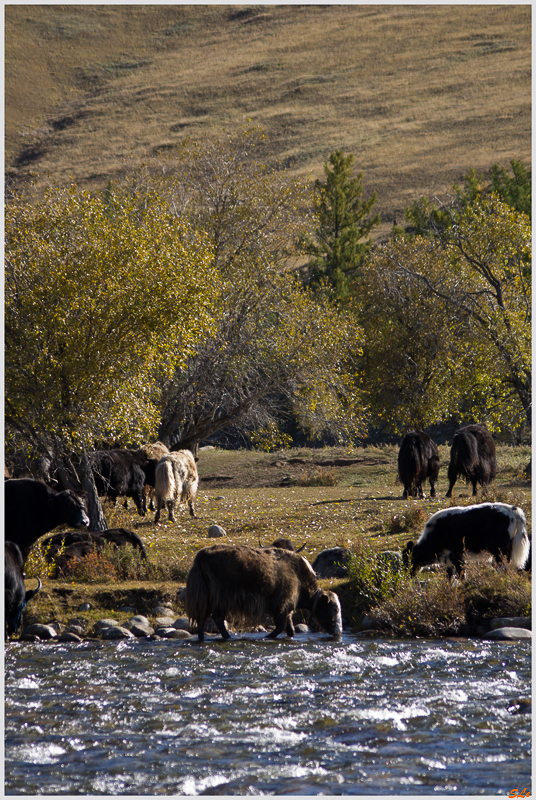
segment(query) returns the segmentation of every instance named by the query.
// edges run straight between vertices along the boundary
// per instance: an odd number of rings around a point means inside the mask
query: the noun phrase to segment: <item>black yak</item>
[[[403,437],[398,456],[398,472],[400,480],[404,487],[403,498],[410,496],[423,498],[424,494],[422,486],[426,479],[430,481],[430,497],[436,497],[435,485],[439,474],[440,462],[438,448],[429,435],[422,431],[410,431]]]
[[[10,479],[5,482],[5,538],[16,543],[20,548],[25,559],[33,544],[42,536],[62,524],[66,524],[79,528],[87,528],[90,522],[83,497],[70,490],[58,492],[40,481],[31,479]]]
[[[488,551],[499,564],[502,557],[513,562],[516,567],[523,569],[529,556],[529,541],[526,529],[526,520],[523,511],[517,507],[501,503],[484,503],[476,505],[444,509],[435,513],[428,521],[417,543],[409,542],[403,552],[404,562],[411,565],[412,574],[422,567],[444,559],[449,567],[453,567],[458,575],[462,572],[464,560],[464,551],[475,554]]]
[[[196,517],[194,506],[199,481],[197,468],[193,454],[188,450],[179,450],[163,456],[156,467],[155,480],[155,491],[156,505],[155,524],[159,522],[161,509],[164,505],[168,508],[169,521],[174,521],[174,507],[177,502],[188,504],[191,516]]]
[[[23,556],[19,547],[11,541],[5,541],[5,626],[6,638],[17,633],[21,626],[24,613],[28,602],[40,589],[42,584],[38,577],[38,585],[36,589],[27,591],[24,582],[25,577]]]
[[[496,477],[497,467],[495,444],[491,435],[484,424],[472,424],[460,428],[454,436],[450,454],[450,461],[448,469],[449,487],[445,497],[451,497],[453,488],[459,475],[465,476],[467,483],[472,483],[473,491],[473,496],[477,494],[477,484],[480,483],[482,487],[486,486]]]
[[[313,617],[325,631],[332,635],[341,635],[342,625],[340,604],[336,593],[320,589],[314,573],[309,563],[300,555],[282,548],[255,548],[247,546],[215,545],[198,551],[187,578],[185,602],[187,616],[197,625],[199,641],[203,641],[205,624],[211,615],[224,640],[230,638],[224,621],[228,617],[253,624],[261,624],[267,615],[274,617],[275,629],[266,637],[274,639],[285,630],[289,638],[295,634],[292,616],[295,609],[308,609]]]

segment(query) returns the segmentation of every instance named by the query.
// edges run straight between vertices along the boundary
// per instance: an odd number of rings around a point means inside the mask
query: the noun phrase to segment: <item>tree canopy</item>
[[[155,391],[154,375],[169,375],[191,355],[199,338],[210,330],[212,305],[217,285],[208,238],[174,218],[155,195],[147,198],[145,213],[140,217],[136,198],[92,196],[72,188],[49,190],[43,200],[31,203],[15,197],[7,204],[5,220],[5,404],[8,439],[14,439],[21,445],[46,452],[57,447],[83,449],[108,436],[135,439],[148,436],[158,425],[160,399]]]

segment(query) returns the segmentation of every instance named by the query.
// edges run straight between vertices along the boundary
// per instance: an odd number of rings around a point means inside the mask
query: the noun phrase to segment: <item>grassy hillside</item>
[[[266,159],[278,159],[298,172],[321,176],[323,163],[335,147],[353,153],[365,176],[365,194],[378,190],[383,234],[419,194],[444,190],[473,166],[483,171],[496,161],[506,166],[512,158],[531,160],[531,7],[527,5],[389,5],[292,6],[156,5],[9,5],[5,7],[5,97],[6,171],[15,183],[37,175],[40,185],[73,180],[86,187],[102,186],[121,170],[122,158],[130,152],[142,155],[169,148],[188,137],[223,127],[238,129],[252,123],[263,127],[267,135]]]

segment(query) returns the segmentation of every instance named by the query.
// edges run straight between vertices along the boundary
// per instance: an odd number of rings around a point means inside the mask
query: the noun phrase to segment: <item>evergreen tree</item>
[[[342,301],[351,294],[351,280],[357,274],[359,267],[372,244],[369,234],[380,222],[380,215],[369,216],[378,196],[375,191],[368,200],[363,201],[363,173],[353,176],[353,155],[345,156],[341,149],[331,153],[329,160],[324,166],[325,182],[315,181],[315,209],[318,220],[314,241],[310,239],[304,240],[304,250],[311,258],[307,266],[307,277],[311,285],[317,285],[323,281],[327,282],[335,299]]]

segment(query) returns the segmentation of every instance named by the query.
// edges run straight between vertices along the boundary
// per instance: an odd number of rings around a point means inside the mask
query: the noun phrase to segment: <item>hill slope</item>
[[[364,171],[366,195],[377,189],[384,233],[419,194],[444,190],[472,167],[485,171],[494,161],[507,165],[512,158],[531,159],[531,7],[527,5],[464,5],[222,6],[142,5],[66,6],[5,6],[6,174],[16,183],[36,175],[40,184],[74,181],[85,187],[100,186],[121,170],[122,158],[131,151],[140,156],[170,147],[187,137],[223,127],[236,130],[250,124],[262,126],[267,135],[267,158],[280,160],[297,172],[320,176],[329,153],[337,147],[355,155],[357,168]]]

